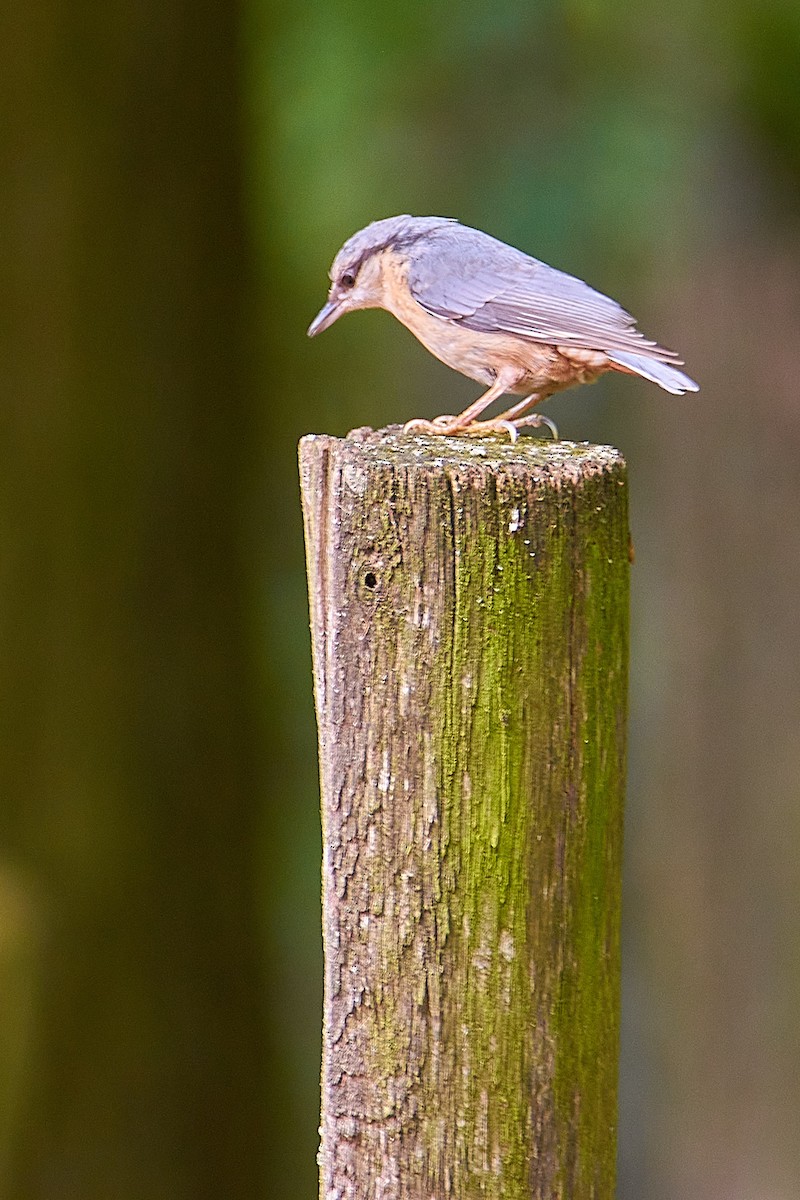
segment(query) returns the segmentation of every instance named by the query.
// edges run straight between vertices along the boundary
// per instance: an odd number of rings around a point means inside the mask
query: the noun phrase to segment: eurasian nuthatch
[[[375,221],[352,236],[337,254],[330,271],[331,285],[327,302],[307,330],[312,337],[350,310],[381,307],[393,314],[442,362],[489,388],[459,415],[409,421],[405,428],[436,434],[475,434],[504,431],[514,439],[523,426],[547,425],[557,438],[554,423],[530,410],[543,399],[573,384],[593,382],[607,370],[639,375],[676,395],[698,390],[698,385],[676,367],[683,363],[676,353],[644,337],[635,327],[635,320],[613,300],[574,277],[557,270],[488,235],[447,218],[403,215]],[[493,420],[475,420],[492,402],[508,392],[524,397]]]

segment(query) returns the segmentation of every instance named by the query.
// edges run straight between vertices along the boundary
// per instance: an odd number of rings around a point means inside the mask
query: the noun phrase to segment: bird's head
[[[445,218],[418,218],[406,215],[377,220],[354,234],[343,246],[335,257],[330,272],[331,285],[326,303],[309,326],[308,335],[312,337],[326,329],[344,313],[358,309],[386,307],[384,267],[388,256],[407,255],[414,243],[434,228],[451,222]]]

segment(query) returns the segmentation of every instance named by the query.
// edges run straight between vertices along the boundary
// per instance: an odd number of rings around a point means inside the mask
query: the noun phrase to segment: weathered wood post
[[[322,1200],[470,1200],[474,1197],[613,1200],[615,1172],[619,1002],[620,887],[625,759],[629,549],[625,463],[615,449],[560,442],[412,438],[387,430],[337,439],[307,436],[300,445],[322,785],[325,982],[320,1166]]]

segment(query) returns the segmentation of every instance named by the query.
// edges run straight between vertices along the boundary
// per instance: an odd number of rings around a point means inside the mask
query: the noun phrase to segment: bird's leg
[[[530,408],[540,401],[543,397],[541,393],[532,393],[518,401],[498,416],[497,419],[508,420],[513,420],[517,419]]]
[[[523,416],[527,411],[546,397],[548,393],[532,393],[516,403],[496,418],[497,423],[507,423],[512,425],[516,432],[526,427],[547,427],[550,431],[555,442],[559,440],[558,430],[554,422],[539,412]]]
[[[458,415],[447,415],[438,417],[431,421],[423,419],[414,419],[404,424],[404,432],[418,432],[444,435],[453,434],[489,432],[493,430],[484,427],[492,425],[491,421],[474,424],[475,420],[490,404],[508,391],[519,379],[518,373],[501,371],[490,388]],[[509,422],[504,428],[508,433],[512,427]]]
[[[508,434],[512,442],[516,441],[520,430],[527,426],[548,428],[555,442],[559,439],[557,427],[550,419],[539,413],[523,415],[546,395],[539,393],[531,393],[494,418],[478,422],[474,418],[496,397],[488,392],[457,417],[439,417],[432,422],[416,421],[410,422],[404,427],[407,431],[409,427],[427,432],[480,436],[501,433]],[[490,392],[496,389],[496,384]]]
[[[540,413],[514,419],[513,415],[519,406],[515,406],[495,418],[482,421],[476,421],[456,432],[464,435],[481,436],[486,434],[507,433],[513,443],[517,440],[520,430],[528,426],[533,427],[547,427],[555,441],[559,440],[558,430],[554,422]]]

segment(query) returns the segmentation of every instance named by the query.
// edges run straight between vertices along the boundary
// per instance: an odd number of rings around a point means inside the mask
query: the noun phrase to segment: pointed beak
[[[313,337],[328,328],[345,311],[341,306],[341,302],[329,300],[323,307],[314,319],[308,328],[307,333],[309,337]]]

